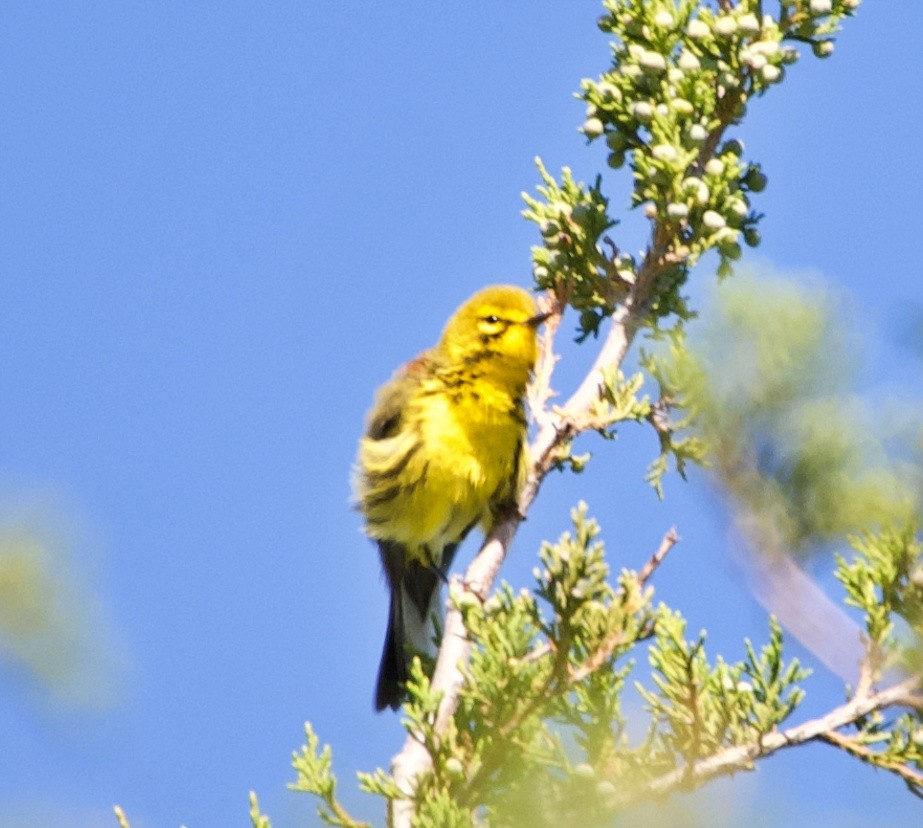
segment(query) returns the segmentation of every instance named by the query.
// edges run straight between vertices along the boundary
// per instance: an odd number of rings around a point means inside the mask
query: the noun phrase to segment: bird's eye
[[[495,315],[490,315],[486,317],[484,321],[490,324],[495,324],[499,322],[499,318]]]

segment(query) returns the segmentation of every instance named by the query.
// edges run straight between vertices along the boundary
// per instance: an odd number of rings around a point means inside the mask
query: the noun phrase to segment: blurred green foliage
[[[112,705],[117,698],[124,665],[121,651],[111,630],[104,620],[96,590],[90,585],[87,570],[76,562],[68,541],[46,521],[10,519],[0,523],[0,664],[10,676],[22,682],[33,698],[46,704],[63,705],[70,708],[102,709]]]
[[[666,395],[685,414],[684,424],[709,447],[705,458],[736,512],[780,535],[788,551],[804,555],[856,531],[917,523],[921,470],[900,423],[908,412],[888,423],[887,408],[874,394],[861,395],[860,377],[864,350],[842,300],[816,281],[776,276],[761,278],[746,269],[718,288],[694,336],[674,338],[665,351],[645,361]]]

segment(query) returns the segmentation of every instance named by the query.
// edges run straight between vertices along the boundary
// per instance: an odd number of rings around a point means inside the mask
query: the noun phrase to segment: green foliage
[[[650,771],[657,775],[680,764],[690,765],[700,758],[716,753],[723,747],[754,742],[786,719],[800,702],[805,693],[796,685],[810,674],[794,660],[787,665],[782,660],[782,631],[775,619],[770,622],[770,640],[757,656],[750,642],[746,642],[747,660],[728,665],[719,655],[713,667],[706,658],[704,631],[693,642],[685,639],[685,622],[679,614],[661,606],[657,622],[657,639],[649,654],[656,691],[638,688],[651,714],[652,724],[647,746],[650,754]]]
[[[693,372],[689,363],[691,357],[685,343],[685,333],[682,324],[664,333],[668,343],[666,356],[660,356],[653,352],[641,350],[641,365],[658,384],[660,391],[660,401],[652,407],[647,418],[655,428],[660,444],[660,454],[649,466],[646,480],[653,486],[659,497],[663,498],[662,480],[668,470],[668,463],[671,457],[677,471],[684,480],[687,464],[708,465],[709,443],[687,429],[695,422],[698,413],[697,388],[692,385],[693,379],[701,379],[701,372]],[[673,411],[684,412],[677,420],[670,417]]]
[[[690,343],[673,334],[668,349],[646,355],[644,365],[660,384],[662,394],[686,415],[679,423],[704,452],[696,459],[707,459],[736,513],[746,517],[755,532],[780,537],[788,549],[801,554],[866,527],[889,525],[915,519],[920,472],[904,460],[911,453],[903,441],[892,439],[886,418],[852,391],[858,348],[848,337],[849,326],[835,298],[826,291],[789,278],[756,279],[740,275],[733,282],[721,285],[697,338]]]
[[[270,819],[261,812],[258,801],[257,795],[251,791],[249,795],[250,815],[252,828],[271,828],[271,824]]]
[[[837,556],[837,576],[847,592],[846,602],[864,613],[868,651],[867,682],[878,683],[888,668],[920,674],[923,663],[923,577],[923,545],[916,535],[915,527],[911,525],[901,528],[890,527],[875,533],[864,532],[849,539],[854,551],[853,557]],[[889,716],[883,710],[876,710],[854,722],[854,734],[834,737],[833,742],[863,762],[898,774],[918,796],[923,796],[923,698],[919,694],[907,700],[909,710],[901,714]]]
[[[890,528],[878,533],[865,532],[850,538],[855,554],[851,561],[838,554],[836,576],[845,587],[847,594],[846,603],[862,611],[865,615],[867,636],[884,652],[906,661],[908,656],[919,661],[920,636],[923,632],[923,586],[919,582],[920,567],[923,562],[923,546],[917,539],[915,526],[901,529]],[[902,618],[911,639],[902,643],[895,636],[895,618]]]
[[[314,795],[318,800],[317,813],[323,823],[341,828],[358,828],[367,824],[352,819],[341,806],[336,797],[336,779],[332,772],[332,752],[329,745],[325,745],[321,749],[319,739],[309,722],[305,726],[306,742],[300,752],[293,753],[292,765],[296,773],[296,781],[288,786],[291,790]],[[266,818],[259,815],[254,795],[251,800],[251,817],[257,826],[257,820]],[[394,794],[394,790],[390,788],[389,793]]]
[[[883,715],[876,712],[862,723],[852,743],[854,747],[848,746],[844,748],[863,761],[875,767],[893,771],[909,767],[917,771],[923,771],[923,719],[918,712],[908,712],[890,721]],[[912,790],[919,796],[923,795],[923,785],[909,783]]]
[[[598,397],[590,402],[579,421],[573,424],[575,431],[594,430],[606,439],[611,440],[617,437],[616,425],[625,422],[641,422],[652,418],[653,408],[647,396],[639,396],[645,380],[643,373],[637,373],[626,379],[623,373],[614,365],[601,370]],[[590,458],[591,454],[574,455],[572,451],[573,440],[561,439],[552,458],[552,466],[560,471],[566,468],[576,473],[582,472]]]
[[[76,564],[67,534],[40,521],[0,515],[0,660],[20,671],[45,698],[77,707],[100,709],[114,702],[118,694],[122,667],[114,635],[98,612],[97,596]]]
[[[598,401],[589,409],[588,413],[591,424],[602,436],[612,439],[615,435],[610,426],[617,423],[629,421],[641,422],[651,415],[651,404],[647,395],[639,398],[638,395],[644,384],[644,374],[638,373],[627,379],[617,366],[607,366],[601,373],[600,395]]]
[[[859,4],[848,0],[782,3],[778,18],[765,14],[761,0],[743,0],[715,8],[696,0],[606,0],[599,27],[611,36],[612,64],[599,78],[583,80],[580,95],[586,105],[586,119],[581,128],[589,142],[605,141],[610,169],[629,165],[633,183],[630,205],[643,208],[651,223],[651,244],[641,260],[621,250],[602,234],[616,223],[608,214],[600,176],[591,188],[575,182],[566,167],[559,185],[539,162],[541,200],[527,195],[525,216],[539,225],[544,245],[532,249],[536,286],[554,291],[580,314],[578,340],[597,333],[600,325],[641,277],[651,282],[645,289],[652,322],[674,315],[686,319],[691,314],[680,292],[692,266],[709,250],[718,250],[718,275],[728,276],[744,245],[759,245],[759,215],[752,209],[751,198],[766,187],[766,177],[758,162],[745,160],[742,141],[725,137],[728,129],[741,123],[750,101],[784,80],[786,67],[798,60],[797,49],[785,41],[806,41],[819,57],[832,53],[832,35]]]
[[[727,746],[750,742],[783,722],[803,695],[795,685],[808,674],[795,662],[783,663],[781,629],[772,621],[769,642],[758,655],[747,641],[747,659],[734,664],[706,662],[703,638],[693,643],[684,640],[685,623],[679,613],[652,604],[652,592],[634,571],[622,571],[613,586],[598,525],[582,503],[572,512],[573,530],[542,546],[532,592],[503,585],[485,604],[468,596],[458,602],[474,646],[457,709],[446,730],[436,733],[435,716],[439,702],[417,660],[414,665],[403,724],[432,756],[432,768],[418,781],[413,797],[418,825],[592,825],[607,821],[630,802],[636,786],[643,798],[643,784]],[[321,800],[319,812],[327,824],[352,825],[335,801],[335,784],[330,773],[330,752],[307,727],[307,745],[294,759],[299,778],[293,789],[312,793]],[[649,711],[648,737],[633,745],[621,706],[626,683],[635,666],[632,654],[653,637],[649,655],[656,691],[639,689]],[[362,788],[392,801],[401,797],[393,779],[383,770],[362,778]]]
[[[580,314],[581,340],[598,333],[599,324],[612,312],[619,296],[624,293],[617,282],[606,277],[610,264],[600,247],[603,234],[616,223],[606,215],[608,201],[601,193],[601,177],[590,187],[575,181],[569,168],[563,168],[561,185],[546,170],[540,159],[535,160],[544,185],[538,188],[542,201],[522,193],[528,207],[522,215],[538,224],[543,238],[543,246],[533,248],[533,273],[537,287],[566,293],[569,302]],[[625,282],[633,281],[634,263],[626,258],[616,269],[616,275]]]

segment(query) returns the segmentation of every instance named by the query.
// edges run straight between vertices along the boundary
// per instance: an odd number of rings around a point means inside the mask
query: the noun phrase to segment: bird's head
[[[469,365],[518,389],[524,387],[537,359],[538,349],[536,329],[548,315],[538,313],[534,299],[528,292],[516,286],[498,285],[481,290],[460,306],[447,323],[438,347],[453,366]]]

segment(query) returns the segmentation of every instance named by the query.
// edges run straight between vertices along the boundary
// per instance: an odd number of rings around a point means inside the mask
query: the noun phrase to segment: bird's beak
[[[532,328],[536,328],[539,326],[553,314],[550,312],[545,312],[537,315],[527,320],[526,320],[525,324]]]

